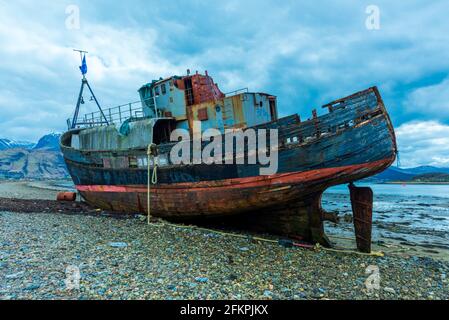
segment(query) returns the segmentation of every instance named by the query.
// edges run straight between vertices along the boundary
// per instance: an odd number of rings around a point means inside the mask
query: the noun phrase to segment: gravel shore
[[[168,226],[148,226],[142,218],[116,218],[109,216],[97,216],[42,214],[21,214],[4,212],[0,214],[2,230],[0,237],[0,268],[2,276],[0,280],[0,299],[320,299],[324,298],[335,299],[448,299],[449,289],[446,276],[449,270],[448,264],[425,258],[401,258],[392,256],[378,257],[294,248],[285,248],[279,245],[236,238],[200,230],[179,228]],[[366,270],[369,265],[378,266],[380,274],[380,290],[367,291],[365,284],[367,277]],[[65,282],[67,266],[80,268],[80,289],[67,290]]]
[[[249,238],[238,238],[194,228],[183,228],[170,225],[147,225],[144,216],[117,217],[99,212],[95,214],[20,213],[0,212],[0,299],[445,299],[449,299],[448,263],[429,258],[391,255],[380,257],[329,251],[318,249],[286,248],[275,243],[260,242]],[[370,273],[366,271],[379,269],[379,287],[368,290],[366,285]],[[76,277],[74,270],[79,270],[79,287],[70,287]]]

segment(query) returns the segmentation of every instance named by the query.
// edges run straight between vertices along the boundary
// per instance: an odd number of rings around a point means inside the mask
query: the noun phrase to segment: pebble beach
[[[449,263],[443,259],[385,252],[383,256],[357,254],[351,251],[339,252],[322,249],[287,248],[276,243],[256,240],[250,236],[236,237],[204,229],[160,223],[148,225],[145,216],[118,216],[99,211],[89,214],[0,212],[0,299],[283,299],[449,299],[449,283],[446,277],[449,271]],[[56,187],[43,183],[39,184],[27,182],[0,182],[0,197],[54,199]],[[73,274],[79,281],[73,287]]]

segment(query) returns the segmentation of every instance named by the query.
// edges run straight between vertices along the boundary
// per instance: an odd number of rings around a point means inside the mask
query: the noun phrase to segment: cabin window
[[[269,104],[271,120],[273,121],[277,120],[277,116],[276,101],[275,99],[269,99]]]
[[[193,89],[192,80],[189,78],[188,78],[184,80],[185,91],[185,95],[187,107],[194,104],[194,100]]]
[[[161,85],[161,90],[163,95],[167,94],[166,93],[166,87],[165,83]]]
[[[263,102],[261,100],[259,103],[260,108],[261,107],[263,107]]]
[[[155,95],[158,96],[160,95],[159,86],[156,86],[154,90],[155,91]]]
[[[173,103],[174,102],[173,97],[170,97],[169,99],[170,103]]]
[[[170,142],[170,136],[172,131],[172,127],[173,128],[177,127],[175,121],[167,120],[159,120],[155,125],[153,128],[153,143],[157,144],[157,145]]]
[[[138,162],[137,157],[133,156],[129,157],[129,167],[132,168],[138,168]]]
[[[208,120],[207,108],[203,108],[198,110],[198,120],[203,121]]]

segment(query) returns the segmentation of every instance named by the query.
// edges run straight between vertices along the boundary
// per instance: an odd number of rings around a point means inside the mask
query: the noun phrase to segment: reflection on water
[[[449,185],[415,185],[405,184],[401,185],[397,184],[377,184],[357,183],[356,186],[368,186],[372,188],[375,195],[392,195],[414,197],[436,197],[449,198]],[[349,191],[347,185],[337,185],[339,186],[332,187],[327,190],[326,189],[326,193],[340,193],[349,194]]]

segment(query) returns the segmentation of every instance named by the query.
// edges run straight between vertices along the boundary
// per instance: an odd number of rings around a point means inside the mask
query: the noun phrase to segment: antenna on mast
[[[99,124],[103,124],[110,125],[98,101],[85,76],[87,74],[87,70],[86,55],[88,52],[83,50],[73,49],[74,52],[79,52],[81,61],[81,66],[79,67],[83,77],[81,86],[76,107],[73,119],[71,125],[71,129],[75,129],[77,125],[87,124],[85,123],[78,123],[78,116],[79,112],[80,104],[82,104],[84,100],[82,94],[83,94],[84,86],[86,85],[91,93],[94,100],[104,120],[98,123],[91,123],[92,125]]]
[[[80,60],[82,61],[83,57],[82,58],[84,52],[84,55],[88,53],[89,52],[77,49],[73,49],[73,51],[78,52],[79,52],[80,56]]]
[[[83,50],[76,49],[72,49],[74,50],[72,51],[79,52],[81,65],[80,67],[81,73],[82,71],[83,78],[85,78],[85,74],[87,73],[87,65],[85,61],[85,57],[88,52]],[[84,68],[84,69],[81,68],[85,67]]]

